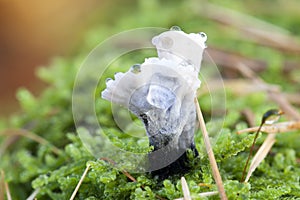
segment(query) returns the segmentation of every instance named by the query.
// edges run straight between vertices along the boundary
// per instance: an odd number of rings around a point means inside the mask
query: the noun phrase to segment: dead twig
[[[38,193],[39,193],[40,189],[36,189],[26,200],[32,200],[37,199],[35,198]]]
[[[10,192],[8,183],[5,181],[5,174],[3,170],[1,170],[1,181],[4,186],[5,191],[7,199],[8,200],[12,200],[11,193]]]
[[[186,200],[192,200],[191,198],[189,189],[185,178],[183,177],[181,177],[181,181],[182,189],[184,197],[183,199]]]
[[[137,182],[137,180],[129,173],[125,170],[120,171],[128,178],[133,182]],[[100,158],[100,159],[108,162],[113,165],[117,164],[112,160],[108,158]]]
[[[266,138],[264,142],[259,149],[253,158],[252,162],[251,163],[249,168],[248,173],[244,182],[248,182],[252,174],[259,165],[264,159],[267,155],[271,149],[275,142],[275,134],[269,134]]]
[[[4,193],[5,189],[3,188],[5,188],[4,184],[5,182],[3,174],[4,174],[3,170],[1,170],[0,177],[0,200],[4,200],[5,192]]]
[[[120,171],[129,179],[133,182],[137,182],[137,181],[130,173],[125,170]],[[108,158],[103,158],[105,157],[101,158],[100,159],[108,162],[113,165],[117,164],[112,160]],[[161,200],[165,200],[165,199],[156,194],[156,196],[155,194],[156,198],[160,199]],[[144,187],[142,184],[141,188],[144,189]]]
[[[255,93],[261,92],[265,92],[266,90],[267,89],[276,92],[277,91],[281,91],[281,93],[287,100],[290,104],[299,105],[300,105],[300,94],[290,93],[283,93],[278,85],[267,84],[267,88],[264,84],[259,83],[253,84],[253,80],[249,79],[243,79],[237,78],[235,79],[228,79],[222,80],[222,83],[220,80],[212,79],[206,84],[209,84],[209,89],[208,91],[208,87],[203,86],[201,90],[198,91],[197,95],[199,96],[204,95],[208,93],[213,92],[220,90],[223,90],[224,88],[228,89],[234,94],[240,96],[246,96]]]
[[[121,172],[131,180],[131,181],[136,182],[138,181],[134,178],[134,177],[129,174],[130,173],[124,170]]]
[[[266,126],[262,126],[261,131],[261,132],[270,133],[270,134],[272,133],[276,134],[277,133],[283,133],[293,131],[300,130],[300,121],[290,121],[288,122],[284,122],[278,123],[271,125]],[[258,127],[245,128],[247,129],[240,130],[236,133],[239,134],[240,134],[248,132],[255,132],[257,131],[259,127],[257,126]]]
[[[299,54],[300,50],[300,45],[298,40],[287,31],[284,29],[274,25],[258,19],[249,15],[243,14],[236,11],[219,6],[210,3],[201,4],[201,7],[193,6],[193,10],[198,14],[201,14],[205,17],[224,25],[233,27],[242,32],[241,36],[248,40],[250,40],[262,45],[274,48],[283,52],[284,53],[288,53]]]
[[[20,136],[9,136],[1,143],[0,148],[0,158],[8,148],[18,140]]]
[[[263,123],[259,126],[259,127],[255,135],[252,145],[251,145],[249,154],[245,165],[242,173],[242,177],[240,182],[244,182],[245,178],[244,180],[246,172],[248,165],[249,162],[253,152],[254,148],[254,146],[258,137],[260,131],[262,127]]]
[[[203,59],[206,61],[210,62],[211,58],[213,59],[217,66],[222,66],[222,67],[227,69],[228,70],[236,71],[235,67],[233,67],[239,63],[243,63],[257,73],[261,72],[267,69],[268,65],[268,64],[265,60],[248,57],[241,54],[240,53],[212,46],[209,46],[206,50],[209,56],[208,57],[205,53]],[[285,73],[289,73],[296,69],[298,69],[300,64],[299,61],[285,60],[282,64],[283,69],[281,70]]]
[[[89,163],[86,167],[86,168],[79,181],[70,198],[70,200],[73,200],[75,197],[83,181],[86,176],[86,175],[88,172],[90,168],[90,167]]]
[[[300,94],[286,93],[284,93],[285,98],[289,100],[288,101],[292,104],[299,105],[300,107]]]
[[[248,108],[243,110],[242,109],[242,114],[245,116],[246,120],[247,121],[249,126],[251,127],[255,126],[255,120],[254,122],[255,117],[253,111]]]
[[[201,197],[206,197],[213,196],[218,194],[218,191],[212,191],[210,192],[206,192],[200,193],[196,196]],[[176,198],[178,199],[174,199],[177,200],[184,200],[184,198]]]
[[[269,97],[269,99],[278,104],[282,111],[289,117],[296,120],[300,120],[300,113],[290,104],[282,93],[277,89],[266,83],[260,78],[256,75],[254,71],[253,71],[243,63],[239,63],[236,67],[241,73],[241,74],[247,78],[251,79],[254,83],[261,86],[267,93]]]
[[[88,172],[90,168],[90,165],[87,165],[86,168],[79,181],[70,198],[70,200],[73,200],[75,197],[82,183]],[[136,182],[136,179],[131,176],[128,172],[123,170],[122,173],[126,175],[131,181]],[[115,165],[115,162],[110,159],[106,158],[102,158],[100,159],[108,162],[111,163],[109,164]]]
[[[7,198],[7,200],[12,200],[11,194],[9,188],[8,183],[6,182],[3,184],[5,185],[5,189]]]
[[[269,110],[263,114],[261,121],[261,123],[256,133],[252,144],[250,150],[249,155],[247,159],[246,163],[244,167],[242,175],[241,182],[244,182],[245,180],[245,176],[248,165],[249,162],[251,157],[254,150],[254,146],[258,137],[259,133],[260,132],[263,125],[266,124],[272,124],[276,122],[280,117],[283,113],[281,110],[273,109],[271,109]],[[262,159],[267,155],[264,155],[264,151],[258,151],[255,156],[258,159],[262,158]],[[250,176],[252,173],[258,165],[261,161],[260,159],[260,162],[256,161],[254,162],[258,162],[257,166],[254,166],[254,170],[253,168],[250,170],[249,168],[248,175],[250,172]],[[252,169],[253,171],[251,171]]]
[[[218,191],[212,191],[210,192],[204,192],[199,194],[198,196],[200,197],[204,197],[213,196],[218,194]]]
[[[270,99],[271,100],[279,105],[282,110],[292,119],[296,120],[300,120],[300,114],[294,106],[292,106],[282,93],[278,92],[269,91],[268,94],[268,95]]]
[[[209,89],[204,85],[201,90],[197,93],[198,96],[224,89],[224,87],[228,89],[233,93],[239,96],[245,96],[254,93],[260,92],[264,92],[268,89],[274,91],[280,91],[280,87],[276,85],[270,85],[272,84],[268,84],[267,88],[266,85],[259,83],[253,84],[253,80],[249,79],[230,79],[226,80],[221,80],[223,81],[217,80],[210,80],[209,85]]]
[[[58,155],[62,154],[62,151],[58,148],[56,147],[48,141],[41,137],[33,133],[23,129],[10,129],[8,130],[7,130],[0,132],[0,135],[15,136],[21,136],[26,137],[34,141],[44,145],[49,145],[51,148],[52,152]]]
[[[213,60],[218,66],[227,67],[225,68],[235,70],[234,66],[239,62],[243,62],[244,63],[248,66],[254,71],[256,72],[260,72],[266,69],[267,67],[267,62],[262,60],[250,58],[242,55],[238,53],[223,49],[217,48],[218,47],[209,46],[206,51]],[[210,58],[206,56],[204,56],[204,60],[209,60]]]
[[[207,133],[205,122],[200,108],[199,103],[197,98],[195,98],[195,102],[197,113],[198,119],[202,133],[207,152],[211,166],[214,179],[215,179],[216,183],[219,193],[221,200],[223,200],[227,199],[227,198],[224,187],[222,181],[221,175],[220,175],[216,161],[214,155],[209,139],[208,132]]]

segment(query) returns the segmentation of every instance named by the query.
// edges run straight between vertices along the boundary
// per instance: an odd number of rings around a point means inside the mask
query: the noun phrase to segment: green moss
[[[38,76],[50,86],[37,97],[33,96],[27,89],[20,89],[17,95],[22,108],[22,113],[12,118],[9,123],[0,120],[0,130],[9,127],[25,129],[46,139],[51,145],[37,143],[27,138],[21,138],[1,155],[0,169],[3,169],[14,199],[26,199],[35,189],[39,189],[37,199],[69,199],[87,165],[90,169],[79,190],[76,199],[155,199],[159,196],[168,199],[183,197],[179,176],[170,177],[166,180],[160,181],[154,179],[147,173],[131,174],[138,182],[132,182],[122,172],[115,169],[111,163],[95,158],[86,150],[77,134],[73,119],[71,101],[74,81],[78,69],[88,52],[102,40],[114,33],[131,28],[151,26],[169,27],[176,24],[188,32],[203,31],[208,34],[208,45],[213,44],[221,48],[227,48],[252,57],[265,59],[270,67],[262,75],[266,82],[280,84],[284,90],[299,91],[299,85],[294,84],[291,88],[288,76],[283,76],[281,72],[281,65],[285,58],[280,52],[238,39],[235,31],[224,32],[216,23],[199,16],[195,11],[190,11],[190,6],[196,5],[193,0],[188,3],[168,1],[138,1],[133,12],[119,18],[114,18],[115,28],[101,25],[88,32],[85,42],[74,57],[68,58],[56,58],[49,67],[43,67],[38,70]],[[245,96],[233,95],[230,91],[226,91],[226,115],[223,122],[222,114],[216,116],[211,119],[210,112],[213,107],[209,94],[201,96],[199,100],[206,119],[212,142],[213,148],[229,199],[300,199],[299,173],[300,174],[299,160],[300,155],[299,132],[281,134],[277,136],[277,141],[270,154],[256,170],[247,185],[239,182],[249,149],[253,139],[254,135],[236,135],[236,131],[246,127],[246,123],[241,115],[241,110],[247,108],[252,110],[256,117],[255,121],[259,124],[262,113],[269,109],[278,106],[269,101],[266,94],[261,92]],[[144,57],[155,55],[153,51],[137,51],[124,56],[118,60],[114,61],[109,69],[102,78],[95,92],[95,107],[98,118],[109,139],[118,147],[130,152],[145,153],[151,151],[147,138],[141,138],[145,133],[143,128],[135,126],[126,126],[126,134],[116,127],[109,103],[100,99],[99,94],[104,88],[103,80],[118,71],[126,71],[132,64],[143,61]],[[217,190],[210,168],[201,133],[197,131],[195,137],[196,146],[200,154],[199,158],[192,158],[192,169],[185,176],[191,192],[194,199],[199,199],[198,193]],[[286,19],[279,21],[295,32],[299,32],[295,27],[296,19]],[[227,0],[224,5],[244,10],[252,3],[234,5],[232,0]],[[60,149],[61,153],[57,154],[52,151],[53,145]],[[84,116],[84,122],[90,122],[89,116]],[[134,123],[141,127],[140,122],[134,118]],[[281,16],[275,15],[271,21],[275,21]],[[126,113],[119,112],[120,118],[124,117]],[[1,137],[0,142],[5,142],[7,138]],[[218,199],[217,195],[207,199]],[[185,13],[182,17],[178,17],[180,13]]]

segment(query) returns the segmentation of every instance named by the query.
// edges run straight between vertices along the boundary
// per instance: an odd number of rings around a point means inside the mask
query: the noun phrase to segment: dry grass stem
[[[262,126],[261,131],[261,132],[270,133],[281,133],[293,131],[300,130],[300,121],[288,121],[290,122],[285,122],[277,123],[272,125],[268,125]],[[259,129],[258,125],[257,127],[245,128],[247,129],[240,130],[236,133],[239,134],[250,132],[255,132]]]
[[[1,170],[0,177],[0,200],[4,200],[5,191],[4,193],[5,189],[4,182],[5,184],[4,176],[4,172],[5,171]]]
[[[6,199],[8,200],[12,200],[11,194],[10,192],[8,183],[5,181],[5,174],[3,170],[1,170],[1,187],[0,185],[1,189],[0,187],[1,192],[0,197],[2,199],[4,199],[4,191],[2,190],[3,186],[6,194]]]
[[[284,95],[286,99],[287,98],[290,103],[292,104],[299,105],[300,107],[300,94],[285,93]]]
[[[200,197],[204,197],[213,196],[218,194],[218,191],[212,191],[210,192],[204,192],[199,194],[198,196]]]
[[[252,80],[254,84],[256,84],[262,87],[267,93],[269,97],[269,99],[278,104],[281,109],[285,114],[286,116],[295,120],[300,120],[300,113],[292,106],[281,92],[275,88],[270,85],[266,83],[260,78],[256,75],[254,71],[253,71],[243,63],[240,63],[236,66],[243,76]]]
[[[200,197],[204,197],[202,198],[216,195],[220,192],[216,191],[212,191],[210,192],[206,192],[200,193],[196,196]],[[178,199],[174,199],[177,200],[184,200],[184,198],[176,198]]]
[[[237,71],[234,66],[235,66],[239,63],[243,63],[257,73],[261,72],[267,69],[268,67],[268,63],[264,60],[252,58],[242,55],[240,53],[218,48],[217,47],[209,46],[206,51],[210,57],[209,57],[205,54],[203,59],[207,61],[210,61],[212,57],[217,66],[221,66],[232,72],[236,72]],[[284,60],[282,64],[283,69],[282,69],[284,73],[289,73],[296,69],[298,69],[299,65],[299,62],[291,60]]]
[[[235,70],[233,66],[237,65],[238,62],[242,62],[249,66],[252,70],[256,72],[260,72],[266,69],[267,67],[267,62],[266,62],[262,60],[255,59],[244,56],[238,53],[223,49],[222,49],[215,47],[209,46],[207,49],[207,53],[212,57],[214,62],[219,66],[225,67],[226,69],[230,70]],[[204,56],[203,60],[209,60],[210,58],[206,56]]]
[[[120,171],[129,179],[133,182],[137,182],[137,181],[130,173],[125,170]],[[104,158],[100,158],[100,159],[108,162],[113,165],[117,164],[115,163],[116,162],[108,158],[102,157]],[[158,195],[155,195],[156,197],[157,198],[161,200],[166,200]],[[141,188],[144,189],[144,187],[142,184]]]
[[[252,162],[251,163],[246,177],[245,182],[248,182],[252,174],[259,165],[264,159],[267,155],[271,149],[273,145],[275,142],[275,134],[269,134],[266,138],[265,140],[253,158]]]
[[[207,10],[204,13],[206,16],[214,20],[218,20],[223,23],[226,24],[232,25],[232,26],[240,28],[240,29],[245,28],[254,27],[252,28],[268,31],[273,33],[277,33],[283,35],[288,35],[289,33],[287,30],[275,25],[246,14],[227,8],[213,4],[209,3],[205,3],[203,7],[202,8]]]
[[[219,172],[217,164],[215,158],[210,142],[204,119],[201,111],[199,103],[197,98],[195,98],[195,102],[196,106],[197,114],[200,125],[201,130],[206,148],[212,170],[213,176],[216,182],[216,183],[219,193],[221,200],[223,200],[227,199],[227,198],[224,187],[223,185],[221,176]]]
[[[121,172],[128,178],[132,181],[134,182],[138,182],[137,181],[131,174],[124,170]]]
[[[36,189],[26,200],[32,200],[37,199],[35,198],[38,193],[39,193],[40,189]]]
[[[262,45],[271,47],[281,51],[284,53],[293,53],[298,54],[300,51],[300,45],[297,39],[284,29],[251,16],[229,9],[209,3],[204,3],[206,4],[201,4],[201,7],[194,7],[195,11],[205,17],[224,25],[233,27],[242,32],[241,36],[245,39],[250,40]]]
[[[7,149],[17,141],[18,141],[18,140],[20,136],[15,136],[15,135],[13,136],[9,136],[3,140],[3,141],[0,145],[0,157],[4,154]]]
[[[283,52],[284,53],[291,53],[298,54],[300,51],[300,46],[298,41],[293,37],[288,35],[284,35],[276,33],[271,33],[270,31],[266,31],[253,28],[245,28],[241,30],[247,34],[244,36],[250,36],[250,40],[251,39],[259,44],[273,48],[274,48]]]
[[[88,172],[90,168],[90,165],[87,165],[84,172],[81,177],[77,185],[72,194],[70,198],[70,200],[73,200],[75,197],[83,181],[86,176],[86,175]]]
[[[129,179],[133,182],[137,182],[137,180],[128,172],[125,170],[120,171]],[[116,163],[112,160],[108,158],[106,158],[104,157],[99,159],[109,162],[110,164],[115,165]],[[154,195],[157,196],[155,197],[161,200],[167,200],[163,198],[158,195]],[[141,184],[141,188],[144,189],[144,186],[142,185]]]
[[[300,94],[287,93],[283,93],[278,85],[267,84],[267,88],[265,84],[258,83],[254,84],[253,85],[253,80],[249,79],[245,79],[235,78],[237,79],[232,79],[222,80],[222,82],[219,80],[215,80],[213,79],[209,81],[209,89],[208,91],[208,87],[203,86],[201,90],[198,91],[197,95],[199,96],[203,95],[220,90],[227,89],[229,89],[234,95],[241,96],[246,96],[251,94],[260,92],[273,91],[274,93],[278,92],[290,103],[288,104],[300,105]],[[273,100],[276,101],[276,99]]]
[[[282,93],[276,92],[268,92],[268,95],[270,99],[271,100],[279,105],[282,110],[284,111],[285,115],[286,115],[290,116],[288,117],[295,120],[300,120],[300,114],[295,107],[291,105]]]
[[[28,138],[41,144],[46,145],[50,145],[52,152],[58,155],[63,153],[62,152],[62,151],[53,145],[48,141],[41,137],[33,133],[23,129],[11,129],[3,131],[2,132],[1,130],[0,135],[15,136],[20,136]]]
[[[208,91],[208,87],[204,87],[203,86],[201,90],[199,90],[198,95],[202,95],[206,94],[210,92],[214,92],[219,90],[223,90],[224,88],[228,89],[234,94],[238,96],[244,96],[255,93],[260,92],[265,92],[266,90],[266,86],[261,84],[253,84],[253,81],[248,79],[241,79],[237,78],[239,79],[228,79],[220,81],[221,80],[213,80],[215,79],[210,80],[209,85],[209,89]],[[280,87],[276,85],[272,85],[268,84],[268,89],[274,91],[280,91]],[[287,96],[289,95],[284,95]]]
[[[255,116],[251,109],[247,108],[247,109],[242,110],[242,114],[245,116],[246,120],[250,127],[256,126],[255,125]]]
[[[137,182],[137,180],[128,172],[125,170],[120,171],[128,178],[133,182]],[[104,157],[99,159],[109,162],[110,164],[115,165],[116,163],[112,160],[108,158],[104,158]]]
[[[181,181],[182,189],[184,197],[183,199],[186,200],[192,200],[190,195],[190,191],[189,190],[188,185],[185,178],[183,177],[181,177]]]
[[[12,200],[11,194],[9,188],[8,183],[6,182],[3,184],[5,185],[5,189],[7,198],[7,200]]]

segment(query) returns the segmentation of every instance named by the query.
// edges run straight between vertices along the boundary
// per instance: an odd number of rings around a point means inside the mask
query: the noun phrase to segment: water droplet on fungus
[[[181,31],[181,28],[178,26],[173,26],[169,29],[172,31]]]
[[[207,35],[203,32],[199,32],[199,34],[203,39],[204,37],[205,42],[207,39]]]
[[[106,82],[106,84],[110,81],[112,81],[112,78],[107,78],[105,82]]]
[[[131,72],[135,74],[137,74],[141,72],[141,64],[134,64],[131,68]]]

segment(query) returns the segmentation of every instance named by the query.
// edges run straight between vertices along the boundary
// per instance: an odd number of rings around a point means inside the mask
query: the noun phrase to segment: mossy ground
[[[76,132],[72,114],[72,91],[75,77],[78,69],[88,52],[101,41],[112,34],[124,30],[141,27],[154,26],[167,28],[178,24],[185,32],[197,32],[204,31],[208,36],[207,44],[230,50],[255,59],[263,59],[267,64],[267,68],[259,74],[266,82],[279,85],[284,92],[296,93],[300,91],[299,76],[300,72],[299,68],[294,70],[287,75],[283,75],[282,68],[284,61],[291,59],[300,63],[299,59],[295,56],[245,40],[240,39],[238,30],[225,30],[217,23],[207,19],[195,11],[191,11],[191,7],[201,6],[201,1],[166,1],[154,1],[139,1],[129,11],[111,19],[114,26],[100,25],[87,32],[86,42],[78,50],[76,55],[71,58],[55,58],[50,67],[38,69],[38,76],[50,86],[36,98],[28,91],[22,88],[17,95],[22,107],[22,114],[12,117],[9,123],[0,122],[0,129],[13,128],[11,135],[18,129],[24,129],[45,139],[48,143],[39,143],[25,137],[17,137],[6,149],[1,156],[0,168],[5,172],[5,180],[9,185],[13,199],[26,199],[35,189],[39,189],[37,199],[69,199],[81,176],[88,163],[91,167],[78,192],[76,199],[156,199],[157,195],[163,198],[170,199],[183,197],[179,175],[162,181],[155,180],[148,174],[131,174],[138,181],[132,182],[121,172],[113,168],[112,164],[95,158],[84,148]],[[247,127],[247,123],[241,111],[249,108],[254,114],[254,121],[259,124],[261,116],[265,111],[271,108],[278,108],[278,105],[267,98],[267,93],[262,91],[240,96],[226,87],[226,115],[224,121],[216,119],[210,121],[211,99],[210,93],[199,96],[200,105],[208,122],[207,126],[212,138],[214,151],[227,194],[229,199],[300,199],[300,185],[299,180],[300,168],[299,164],[300,152],[300,131],[284,133],[276,136],[277,141],[269,154],[252,176],[249,183],[240,183],[242,172],[253,138],[252,134],[237,135],[236,131]],[[223,1],[223,5],[254,15],[283,27],[300,36],[300,12],[296,12],[283,1],[268,1],[238,2],[237,1]],[[185,174],[193,199],[200,199],[197,194],[207,191],[213,191],[217,189],[213,179],[210,166],[201,134],[198,130],[195,134],[196,146],[200,153],[199,158],[191,158],[193,163],[191,171]],[[99,92],[104,88],[104,84],[100,84],[96,91],[96,97],[95,108],[103,127],[119,137],[114,141],[120,146],[126,149],[139,152],[148,150],[147,141],[122,136],[114,125],[109,103],[99,99]],[[126,71],[130,65],[142,60],[148,53],[143,52],[133,56],[126,56],[122,62],[113,63],[112,71],[104,75],[110,78],[115,71]],[[5,144],[15,136],[5,137],[1,136],[0,141]],[[222,129],[217,135],[214,129],[217,124],[222,124]],[[266,135],[261,134],[257,144],[261,144]],[[274,10],[278,8],[282,9],[280,15]],[[53,151],[53,146],[58,147],[60,151]],[[295,6],[300,4],[296,1],[291,1]],[[207,199],[219,199],[218,195]],[[282,121],[288,120],[283,116]],[[262,5],[264,9],[257,5]],[[140,144],[135,146],[131,144]]]

